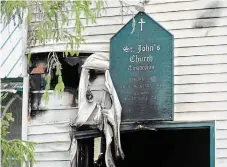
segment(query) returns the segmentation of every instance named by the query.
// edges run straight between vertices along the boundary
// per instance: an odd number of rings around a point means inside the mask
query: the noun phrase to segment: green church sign
[[[110,45],[110,71],[113,82],[123,108],[122,115],[122,122],[133,121],[164,120],[173,120],[173,35],[171,34],[146,14],[142,12],[140,12],[131,20],[117,33],[111,38]],[[133,27],[133,22],[135,26]]]

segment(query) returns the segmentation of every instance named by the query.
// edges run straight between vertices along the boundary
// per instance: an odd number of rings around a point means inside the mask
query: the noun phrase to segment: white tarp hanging
[[[99,129],[104,131],[104,133],[106,140],[106,145],[105,160],[107,167],[115,167],[113,160],[111,152],[111,144],[113,136],[115,147],[115,153],[117,157],[124,158],[124,154],[121,147],[120,136],[120,132],[121,114],[122,108],[116,92],[111,79],[109,71],[109,55],[104,53],[96,53],[89,56],[82,67],[82,69],[79,86],[79,110],[76,119],[71,121],[71,125],[74,126],[79,127],[85,124],[89,124],[96,125]],[[77,145],[77,140],[73,138],[70,152],[72,164],[75,165],[76,161]],[[96,72],[95,78],[92,78],[92,72]]]

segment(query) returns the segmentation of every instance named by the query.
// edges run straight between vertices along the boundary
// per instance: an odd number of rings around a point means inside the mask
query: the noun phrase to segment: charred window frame
[[[29,114],[32,120],[37,114],[43,113],[48,110],[48,108],[54,107],[58,108],[62,108],[65,106],[59,103],[55,107],[53,103],[54,93],[53,91],[57,83],[58,79],[55,73],[57,71],[54,69],[52,70],[51,77],[51,86],[49,92],[49,96],[51,96],[49,105],[44,105],[45,102],[42,98],[43,92],[44,94],[46,84],[45,81],[45,77],[47,74],[47,63],[49,52],[41,53],[32,54],[30,61],[29,67],[30,81],[30,101],[31,109]],[[71,56],[65,57],[63,52],[57,52],[58,59],[62,66],[62,75],[63,81],[65,85],[64,94],[61,96],[69,97],[70,101],[65,107],[78,107],[78,89],[82,64],[83,64],[87,57],[93,53],[82,53],[78,56]],[[62,99],[63,101],[66,99]]]
[[[58,52],[57,55],[59,60],[62,65],[62,73],[63,81],[65,85],[65,90],[72,90],[76,91],[78,89],[80,76],[81,69],[81,65],[83,64],[87,57],[91,55],[91,53],[82,53],[78,56],[76,56],[64,57],[64,56],[63,52]],[[47,73],[46,69],[47,61],[47,57],[49,53],[40,53],[36,54],[32,54],[31,61],[29,69],[30,77],[30,85],[31,91],[37,91],[44,90],[46,85],[45,81],[45,77]],[[54,68],[51,73],[51,90],[54,90],[55,86],[56,85],[58,81],[55,73],[56,71]]]

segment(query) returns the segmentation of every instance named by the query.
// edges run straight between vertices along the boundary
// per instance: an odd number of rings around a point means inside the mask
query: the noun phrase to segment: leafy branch
[[[12,117],[12,113],[3,113],[0,120],[1,122],[1,162],[2,166],[7,167],[11,167],[15,166],[19,164],[25,164],[26,166],[27,167],[31,166],[36,162],[34,157],[35,143],[26,141],[18,140],[20,139],[7,140],[6,137],[10,132],[8,130],[10,123],[14,121],[14,118]],[[7,95],[8,94],[1,94],[1,100],[5,99]],[[1,106],[1,109],[4,109],[4,106]]]
[[[5,1],[7,0],[1,2],[1,18],[5,24],[9,24],[13,20],[18,20],[18,25],[23,25],[23,20],[25,20],[28,27],[27,49],[28,53],[28,61],[30,61],[31,55],[31,48],[35,46],[38,43],[42,45],[46,45],[50,41],[56,44],[63,40],[66,44],[65,52],[65,56],[71,55],[69,56],[79,55],[79,48],[81,44],[85,42],[82,33],[85,27],[84,24],[95,23],[97,16],[99,16],[104,9],[104,0],[76,0],[55,1],[45,0],[23,1]],[[58,61],[56,68],[59,82],[55,88],[55,92],[64,92],[64,86],[61,75],[61,63]],[[50,75],[49,71],[46,77],[47,84],[46,88],[46,93],[44,97],[48,97],[46,94],[48,93],[47,90],[50,89]],[[72,31],[66,31],[66,28],[70,23],[73,28]],[[51,57],[56,64],[56,56],[52,57]],[[55,52],[53,50],[49,52]],[[51,62],[49,63],[47,64],[52,64]],[[50,58],[49,61],[52,61]]]
[[[61,63],[59,61],[57,54],[54,52],[50,53],[49,53],[47,61],[48,62],[47,67],[47,73],[48,73],[45,78],[46,82],[45,91],[43,97],[46,103],[48,102],[49,98],[48,90],[50,89],[51,85],[51,73],[52,73],[55,68],[56,70],[56,72],[55,73],[58,78],[58,83],[56,85],[54,91],[55,89],[55,94],[58,93],[63,92],[65,87],[63,82],[61,69],[62,69]]]

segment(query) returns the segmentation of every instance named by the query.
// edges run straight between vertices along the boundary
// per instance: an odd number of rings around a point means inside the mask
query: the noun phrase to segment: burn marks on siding
[[[195,22],[194,21],[193,28],[206,28],[215,27],[217,24],[217,19],[221,17],[220,15],[221,15],[220,11],[221,5],[221,1],[212,1],[214,2],[209,3],[207,7],[204,9],[207,9],[204,13],[200,14]],[[206,34],[207,36],[208,34],[210,30],[211,29],[209,29]]]
[[[81,68],[81,67],[85,59],[90,55],[89,53],[85,54],[81,54],[80,56],[68,57],[64,57],[63,53],[59,52],[57,55],[60,62],[62,66],[62,73],[63,81],[65,85],[65,89],[63,93],[59,95],[55,95],[54,92],[55,85],[57,84],[57,77],[54,70],[52,71],[51,78],[51,87],[49,93],[49,101],[47,105],[42,97],[45,89],[45,77],[47,73],[46,69],[47,65],[47,59],[48,53],[40,53],[32,55],[31,60],[29,71],[30,75],[30,109],[31,107],[30,118],[34,120],[36,116],[44,114],[50,110],[55,110],[73,108],[78,106],[78,90]]]

